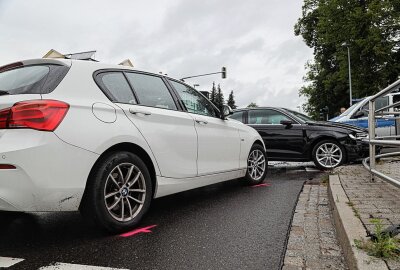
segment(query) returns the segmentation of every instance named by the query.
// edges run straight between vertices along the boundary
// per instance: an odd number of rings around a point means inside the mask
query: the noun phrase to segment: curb
[[[370,270],[376,270],[380,269],[387,270],[389,269],[383,260],[369,256],[363,251],[354,246],[354,239],[363,240],[369,240],[366,236],[366,231],[360,219],[355,216],[352,209],[348,204],[349,200],[340,182],[338,175],[329,175],[328,196],[332,210],[334,222],[339,242],[342,247],[345,258],[350,269]]]

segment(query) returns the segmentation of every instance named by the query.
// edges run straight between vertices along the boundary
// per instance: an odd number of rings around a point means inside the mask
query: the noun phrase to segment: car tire
[[[268,162],[267,155],[264,148],[258,144],[254,144],[251,149],[247,161],[247,169],[246,174],[244,178],[245,183],[249,185],[254,185],[262,183],[265,179],[267,172],[268,166]]]
[[[125,232],[133,228],[137,225],[149,208],[152,198],[152,183],[148,169],[144,162],[135,154],[128,152],[114,152],[99,160],[93,169],[88,181],[80,212],[85,216],[93,220],[95,224],[99,224],[108,231],[112,233],[116,233]]]
[[[344,148],[341,144],[334,140],[322,140],[315,145],[312,152],[312,159],[314,163],[318,168],[322,170],[326,170],[333,169],[343,164],[346,158],[346,154]]]

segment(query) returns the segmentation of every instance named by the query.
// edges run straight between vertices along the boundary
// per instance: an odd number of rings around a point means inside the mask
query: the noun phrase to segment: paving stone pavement
[[[355,214],[359,216],[366,230],[373,232],[375,228],[370,219],[380,219],[384,227],[396,224],[400,224],[400,189],[384,181],[379,178],[375,177],[375,182],[371,182],[370,175],[368,171],[361,165],[350,165],[338,168],[333,172],[338,175],[344,190],[351,203],[354,208]],[[377,166],[378,170],[396,179],[400,179],[400,159],[383,159]],[[385,261],[390,269],[400,269],[400,261]]]
[[[341,248],[336,237],[336,232],[333,223],[330,210],[327,190],[327,186],[321,185],[313,185],[305,184],[299,198],[293,218],[292,225],[288,241],[286,253],[282,270],[307,269],[348,269],[344,260]]]

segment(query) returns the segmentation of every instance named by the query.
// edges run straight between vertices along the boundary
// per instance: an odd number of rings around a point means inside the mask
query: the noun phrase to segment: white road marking
[[[15,258],[7,257],[0,257],[0,268],[7,268],[12,266],[18,263],[23,261],[24,259]]]
[[[112,268],[106,267],[102,267],[87,265],[74,264],[60,263],[55,263],[55,264],[47,266],[41,267],[39,270],[84,270],[130,270],[128,269]]]
[[[306,172],[319,172],[322,171],[314,167],[307,167],[305,168]]]

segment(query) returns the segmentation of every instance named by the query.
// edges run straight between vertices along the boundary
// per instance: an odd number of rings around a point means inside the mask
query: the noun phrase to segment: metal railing
[[[369,142],[369,157],[363,160],[363,164],[365,168],[369,170],[371,175],[371,180],[374,181],[374,176],[377,176],[399,188],[400,188],[400,179],[395,179],[381,172],[376,169],[376,159],[386,157],[396,156],[400,155],[400,152],[395,152],[383,154],[376,155],[376,145],[387,146],[400,146],[400,141],[396,141],[395,139],[400,138],[399,133],[395,136],[386,136],[376,137],[376,117],[387,118],[387,115],[393,115],[394,120],[399,117],[394,117],[400,115],[400,112],[383,112],[386,110],[394,107],[399,106],[399,102],[394,103],[392,104],[376,110],[375,102],[378,98],[388,94],[396,90],[400,87],[400,80],[398,80],[381,91],[372,97],[369,101],[368,128],[369,126],[369,139],[366,140]]]

